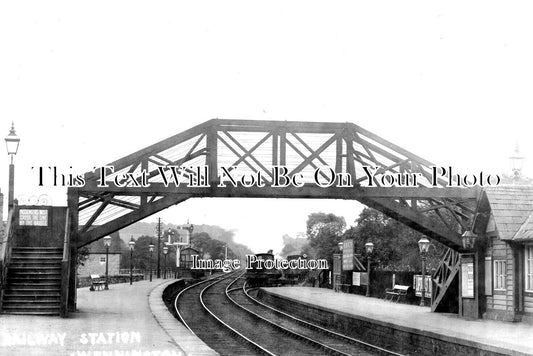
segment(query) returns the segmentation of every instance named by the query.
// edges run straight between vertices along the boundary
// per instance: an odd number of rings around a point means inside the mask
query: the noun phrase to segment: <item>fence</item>
[[[394,284],[405,285],[413,287],[413,279],[417,272],[403,271],[397,272],[391,271],[376,270],[371,271],[370,280],[370,293],[372,297],[380,298],[384,298],[386,288],[392,288]],[[366,285],[356,286],[352,285],[352,277],[351,272],[343,272],[344,282],[349,285],[345,290],[350,293],[356,294],[365,295],[366,291]],[[411,294],[410,292],[405,300],[406,303],[412,304],[416,304],[420,302],[420,299],[415,296],[414,289]]]

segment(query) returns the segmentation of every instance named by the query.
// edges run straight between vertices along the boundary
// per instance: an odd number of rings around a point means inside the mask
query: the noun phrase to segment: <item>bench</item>
[[[96,274],[92,275],[90,275],[91,283],[91,285],[89,289],[91,291],[99,290],[103,290],[105,287],[106,283],[106,279]]]
[[[394,301],[397,303],[400,299],[401,297],[405,297],[410,287],[411,286],[401,285],[394,285],[394,287],[392,288],[387,288],[385,293],[385,300]]]

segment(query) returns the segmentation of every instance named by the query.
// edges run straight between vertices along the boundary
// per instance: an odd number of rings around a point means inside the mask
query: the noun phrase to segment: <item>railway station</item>
[[[1,245],[0,345],[18,355],[29,350],[38,355],[51,347],[64,355],[147,354],[307,354],[426,354],[533,355],[533,346],[528,337],[533,331],[533,186],[499,185],[493,177],[484,186],[460,184],[461,175],[451,181],[437,176],[434,164],[352,123],[289,122],[213,119],[103,166],[106,182],[100,182],[102,169],[88,172],[67,190],[67,206],[17,205],[10,190],[8,200],[8,218]],[[186,284],[186,279],[145,281],[115,286],[110,291],[89,293],[88,289],[78,288],[77,262],[80,249],[171,206],[200,197],[290,198],[301,199],[311,198],[357,200],[425,235],[429,240],[420,244],[421,252],[434,240],[447,248],[427,287],[423,268],[421,295],[431,290],[428,307],[407,305],[392,301],[337,292],[341,288],[286,287],[260,286],[247,290],[242,273],[216,274],[196,284]],[[331,268],[333,283],[342,272],[355,273],[369,284],[373,274],[356,259],[347,241],[338,260],[344,262]],[[369,178],[368,167],[378,167],[382,175],[416,174],[416,186]],[[286,167],[286,184],[274,184],[276,167]],[[174,303],[163,303],[166,294],[179,287]],[[327,167],[340,179],[331,183],[321,167]],[[389,293],[399,297],[402,289],[391,285]],[[132,315],[132,304],[144,306],[138,315]],[[219,172],[222,168],[239,174],[240,179]],[[6,141],[18,144],[14,129]],[[165,171],[165,167],[181,167],[179,174]],[[249,184],[252,175],[263,179]],[[187,250],[187,262],[192,261],[192,251]],[[351,260],[349,271],[343,264],[346,259]],[[265,345],[254,340],[266,336]],[[221,303],[219,298],[227,298],[231,303]],[[260,328],[250,327],[261,320]],[[282,336],[290,332],[298,338]]]

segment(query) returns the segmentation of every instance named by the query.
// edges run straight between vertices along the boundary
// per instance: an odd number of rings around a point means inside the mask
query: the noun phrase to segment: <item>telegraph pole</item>
[[[161,224],[161,218],[158,218],[158,222],[156,230],[157,234],[158,241],[157,248],[157,278],[161,278],[160,258],[161,240],[161,231],[162,233]]]

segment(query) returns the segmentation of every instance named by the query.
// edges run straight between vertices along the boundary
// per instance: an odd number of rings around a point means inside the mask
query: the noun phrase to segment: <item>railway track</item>
[[[175,305],[177,313],[187,328],[199,337],[207,344],[222,355],[326,355],[359,355],[363,356],[380,355],[400,355],[386,350],[334,332],[294,317],[265,305],[251,296],[246,289],[242,275],[231,274],[223,277],[201,282],[183,290],[176,298]]]

